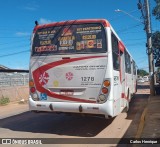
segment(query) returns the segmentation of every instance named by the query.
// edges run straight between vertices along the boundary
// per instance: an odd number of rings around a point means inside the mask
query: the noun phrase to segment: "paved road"
[[[45,113],[37,113],[29,112],[26,104],[14,106],[10,106],[12,105],[0,107],[0,113],[1,117],[0,122],[0,138],[11,138],[18,137],[25,138],[29,137],[38,138],[79,138],[83,137],[102,138],[114,138],[131,137],[135,137],[142,112],[147,102],[149,94],[149,88],[147,84],[142,84],[144,85],[140,85],[137,93],[130,103],[130,109],[128,113],[123,112],[118,117],[107,120],[101,118],[93,117],[71,116],[63,114]],[[116,144],[118,143],[118,139],[115,143]],[[60,144],[56,146],[61,146]],[[81,145],[76,145],[79,146]]]

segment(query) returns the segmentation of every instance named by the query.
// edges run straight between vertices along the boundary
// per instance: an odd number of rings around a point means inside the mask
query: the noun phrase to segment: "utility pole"
[[[141,9],[142,16],[144,20],[145,29],[147,38],[147,42],[146,47],[147,47],[147,51],[146,51],[148,55],[149,70],[150,78],[150,93],[152,96],[155,95],[154,82],[154,62],[153,55],[152,40],[151,24],[150,13],[149,6],[149,2],[148,0],[144,0],[144,6],[142,5],[141,0],[139,0],[138,7],[138,9]]]
[[[151,39],[152,35],[151,28],[150,14],[149,5],[149,1],[147,0],[145,0],[145,3],[146,7],[145,5],[146,13],[146,29],[147,41],[148,53],[147,51],[148,55],[149,68],[150,78],[151,76],[150,83],[150,93],[152,96],[155,95],[154,82],[154,63],[153,54],[152,41],[152,37]]]

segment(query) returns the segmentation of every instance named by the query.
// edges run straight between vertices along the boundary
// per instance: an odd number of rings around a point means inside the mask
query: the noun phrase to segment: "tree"
[[[157,5],[153,8],[152,13],[156,18],[156,19],[160,20],[160,0],[155,0],[156,4]]]
[[[146,71],[142,69],[138,69],[137,71],[137,75],[144,77],[142,76],[145,76],[150,74]]]
[[[159,49],[160,51],[160,31],[156,31],[156,32],[152,34],[152,41],[153,41],[152,45],[155,49]]]
[[[152,44],[154,52],[154,59],[157,61],[155,62],[160,61],[160,32],[158,31],[156,31],[156,32],[152,34]]]
[[[153,50],[154,58],[156,61],[156,65],[158,63],[159,66],[160,58],[160,32],[158,31],[157,31],[153,33],[152,36],[152,42]],[[158,20],[160,20],[160,0],[155,0],[156,4],[157,5],[153,8],[152,13],[156,18]]]

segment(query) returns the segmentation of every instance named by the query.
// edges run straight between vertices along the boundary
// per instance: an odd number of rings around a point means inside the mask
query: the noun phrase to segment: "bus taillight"
[[[31,79],[31,81],[29,81],[29,87],[34,87],[34,83]]]
[[[30,80],[29,83],[30,93],[33,100],[38,101],[39,101],[38,94],[37,96],[35,85],[33,80]]]
[[[106,87],[110,86],[110,81],[109,80],[105,80],[103,83],[104,86]]]
[[[101,102],[105,101],[106,97],[106,96],[102,94],[100,95],[99,96],[99,103],[101,100]]]
[[[110,84],[111,86],[110,81],[111,80],[105,79],[102,85],[101,89],[100,94],[97,101],[99,103],[104,103],[107,99],[110,89]]]
[[[31,93],[35,93],[36,91],[35,87],[31,87],[30,90]]]
[[[108,92],[108,89],[105,87],[102,88],[102,93],[105,94],[109,93]]]

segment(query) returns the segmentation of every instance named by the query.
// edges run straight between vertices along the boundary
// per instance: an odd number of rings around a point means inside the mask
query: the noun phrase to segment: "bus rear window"
[[[61,26],[57,26],[40,29],[36,31],[33,41],[32,48],[32,56],[48,55],[61,54],[68,54],[87,53],[100,53],[105,52],[107,51],[106,40],[106,36],[104,27],[100,24],[95,23],[93,24],[80,24]]]

